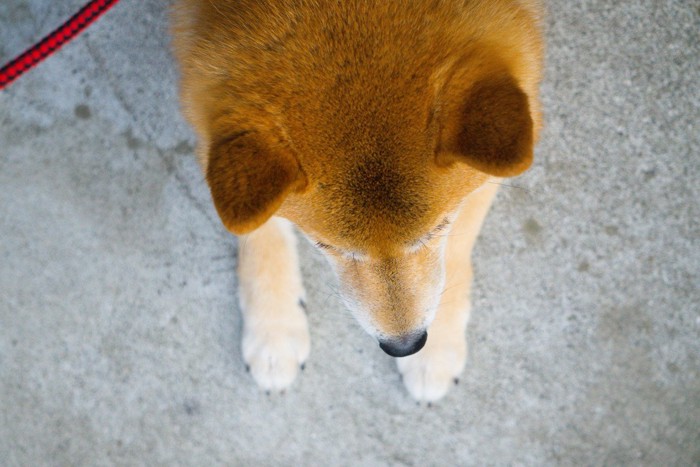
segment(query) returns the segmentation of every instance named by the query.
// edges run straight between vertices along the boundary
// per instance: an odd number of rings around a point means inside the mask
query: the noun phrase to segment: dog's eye
[[[335,256],[339,255],[350,261],[355,262],[362,262],[366,260],[366,255],[360,252],[346,251],[325,243],[319,241],[313,242],[317,248],[331,252]]]
[[[442,231],[447,228],[447,227],[450,223],[449,219],[446,216],[439,225],[435,227],[431,233],[432,234],[438,233],[438,232]]]
[[[450,224],[450,220],[446,217],[434,228],[429,232],[412,244],[410,246],[410,251],[414,252],[419,250],[422,248],[427,247],[426,242],[430,241],[436,237],[438,233],[445,230]]]
[[[444,218],[440,224],[439,224],[431,231],[422,238],[421,241],[426,241],[431,240],[440,232],[446,229],[450,223],[449,219],[448,218]]]

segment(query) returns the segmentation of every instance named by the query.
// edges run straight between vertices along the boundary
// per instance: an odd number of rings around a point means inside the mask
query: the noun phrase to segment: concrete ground
[[[308,244],[303,246],[313,349],[304,374],[284,396],[260,393],[243,367],[239,348],[240,324],[235,295],[236,240],[221,227],[192,154],[194,137],[178,113],[175,70],[168,48],[166,3],[150,0],[121,2],[91,29],[0,95],[0,466],[157,465],[700,465],[700,84],[700,9],[696,1],[641,1],[575,0],[551,3],[548,25],[547,79],[543,86],[546,126],[532,170],[503,188],[477,247],[473,318],[469,327],[470,359],[461,382],[442,402],[430,408],[417,406],[405,393],[393,363],[350,317],[336,297],[330,270]],[[0,62],[4,62],[73,13],[85,0],[3,0],[0,4]]]

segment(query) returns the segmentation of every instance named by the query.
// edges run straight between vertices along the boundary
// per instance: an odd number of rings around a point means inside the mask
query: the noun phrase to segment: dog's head
[[[531,164],[533,147],[533,119],[528,96],[506,68],[472,62],[407,75],[393,91],[382,87],[382,82],[398,83],[396,75],[382,77],[380,70],[374,70],[371,79],[358,76],[348,79],[337,78],[332,86],[319,86],[319,94],[294,96],[287,107],[270,112],[275,118],[240,119],[223,127],[209,147],[207,178],[215,205],[226,227],[236,234],[249,233],[275,214],[291,219],[326,254],[340,279],[342,296],[362,325],[391,355],[404,356],[419,350],[425,342],[425,331],[433,319],[444,284],[444,249],[451,222],[466,197],[492,177],[516,176]]]

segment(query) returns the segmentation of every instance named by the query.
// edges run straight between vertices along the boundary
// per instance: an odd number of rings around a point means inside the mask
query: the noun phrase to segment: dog
[[[173,49],[181,71],[180,89],[183,112],[198,136],[197,153],[216,209],[226,229],[239,236],[239,298],[243,321],[242,355],[253,378],[263,389],[281,391],[293,383],[311,349],[294,227],[299,229],[324,253],[338,277],[342,299],[364,329],[395,359],[407,390],[418,401],[432,402],[444,396],[464,369],[467,354],[466,329],[470,311],[471,251],[501,178],[519,175],[530,166],[542,119],[538,90],[542,69],[541,5],[533,0],[341,0],[177,0],[172,14]]]

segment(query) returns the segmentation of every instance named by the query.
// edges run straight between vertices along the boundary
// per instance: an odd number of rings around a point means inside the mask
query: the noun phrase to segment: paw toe
[[[250,332],[243,336],[243,356],[250,373],[258,385],[265,390],[280,391],[287,388],[292,384],[308,356],[309,352],[309,340],[308,330],[293,332],[285,331],[261,333]]]
[[[466,360],[466,343],[447,348],[435,347],[427,347],[420,352],[411,356],[397,359],[397,365],[402,377],[403,382],[410,395],[419,402],[434,402],[445,396],[450,389],[458,383],[458,378],[462,371]]]
[[[454,375],[450,372],[441,371],[423,367],[409,367],[403,374],[403,382],[410,395],[419,402],[434,402],[444,397],[453,385]]]
[[[268,391],[281,391],[291,386],[296,377],[298,372],[299,364],[296,358],[290,358],[284,355],[278,355],[268,352],[262,352],[252,357],[249,363],[251,369],[250,373],[261,388]]]

